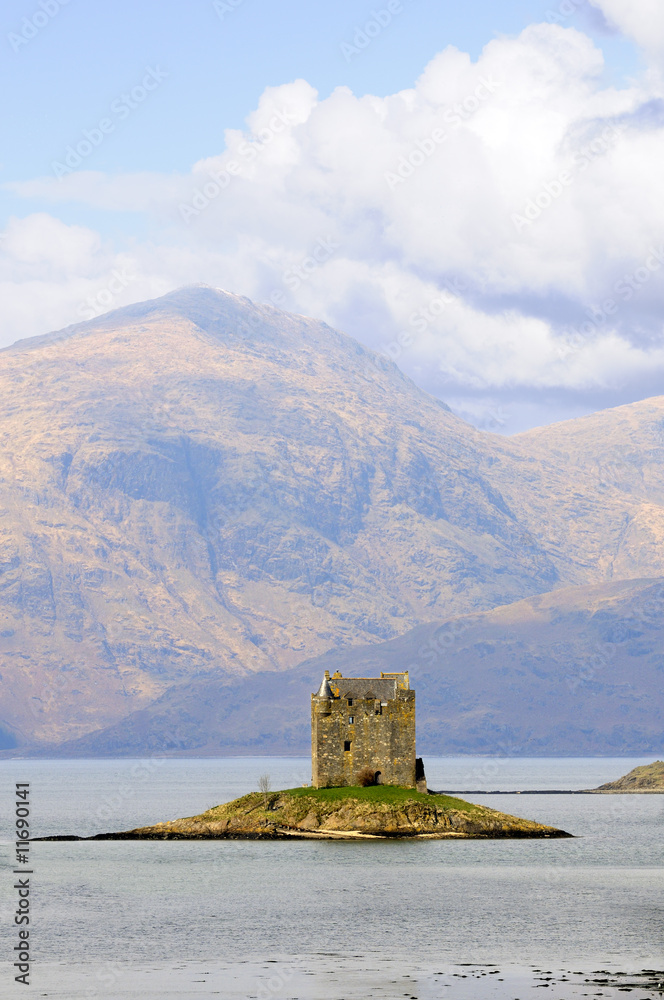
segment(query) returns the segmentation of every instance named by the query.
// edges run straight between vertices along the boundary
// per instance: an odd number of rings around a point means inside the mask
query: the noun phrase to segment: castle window
[[[349,716],[348,721],[350,725],[354,724],[354,716]]]
[[[344,751],[348,753],[351,749],[351,741],[344,741]]]
[[[352,698],[348,698],[348,702],[347,702],[349,707],[352,707],[353,703],[353,699]]]

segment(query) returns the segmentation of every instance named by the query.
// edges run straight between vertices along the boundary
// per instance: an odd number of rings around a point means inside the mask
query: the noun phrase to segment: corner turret
[[[329,683],[330,677],[329,671],[325,671],[324,678],[318,691],[315,697],[326,699],[330,699],[333,697],[333,693]]]

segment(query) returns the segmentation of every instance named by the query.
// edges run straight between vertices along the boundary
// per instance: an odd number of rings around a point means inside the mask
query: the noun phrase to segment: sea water
[[[471,790],[581,789],[615,779],[646,759],[426,759],[429,787],[465,791],[471,800],[567,830],[574,840],[335,841],[53,842],[32,844],[32,992],[38,996],[68,998],[256,997],[260,1000],[359,1000],[372,997],[524,998],[545,987],[552,1000],[581,996],[619,996],[608,973],[664,969],[664,879],[662,871],[663,795],[474,795]],[[86,836],[187,816],[256,789],[260,775],[268,773],[274,789],[305,784],[310,778],[310,761],[304,758],[1,761],[4,954],[0,955],[0,996],[20,995],[11,964],[14,913],[12,819],[14,782],[30,781],[32,835],[72,834]],[[633,994],[637,998],[654,996],[651,974]]]

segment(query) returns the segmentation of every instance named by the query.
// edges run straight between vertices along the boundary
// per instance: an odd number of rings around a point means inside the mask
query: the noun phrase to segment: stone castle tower
[[[358,773],[367,767],[372,769],[378,783],[416,788],[415,705],[415,692],[410,689],[408,673],[381,673],[380,678],[345,678],[338,672],[331,676],[327,670],[319,691],[312,695],[312,785],[317,788],[358,785]]]

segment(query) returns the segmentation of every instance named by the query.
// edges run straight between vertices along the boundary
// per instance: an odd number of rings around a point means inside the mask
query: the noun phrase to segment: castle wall
[[[353,696],[351,706],[347,697],[329,698],[312,697],[312,782],[314,787],[331,787],[357,785],[357,774],[365,767],[381,772],[379,783],[415,787],[415,691],[399,689],[388,702],[375,698],[360,698]],[[350,750],[343,749],[348,742]]]

